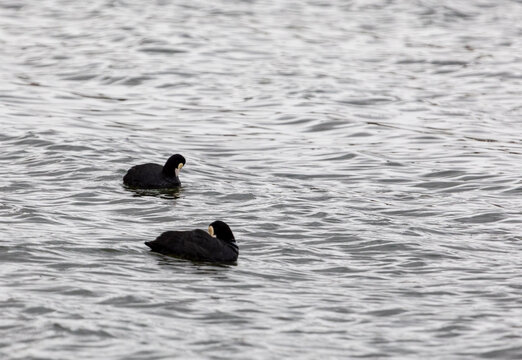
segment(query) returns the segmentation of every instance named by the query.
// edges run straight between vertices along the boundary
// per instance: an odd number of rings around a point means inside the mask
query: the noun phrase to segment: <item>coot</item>
[[[208,233],[199,229],[188,231],[168,231],[163,233],[153,241],[144,243],[150,247],[152,251],[196,261],[219,262],[228,263],[237,261],[239,251],[233,233],[227,224],[222,221],[215,221],[208,226]]]
[[[181,154],[172,155],[163,166],[158,164],[149,163],[135,166],[128,170],[123,179],[124,184],[130,187],[141,189],[167,189],[181,186],[181,183],[178,176],[181,169],[185,164],[185,159]]]

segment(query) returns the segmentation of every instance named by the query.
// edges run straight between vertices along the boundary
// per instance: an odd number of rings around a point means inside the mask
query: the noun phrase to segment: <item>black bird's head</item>
[[[225,222],[217,220],[210,224],[208,228],[208,231],[210,235],[226,242],[231,242],[231,243],[235,242],[235,239],[233,234],[230,228]]]
[[[185,159],[182,155],[178,154],[175,154],[170,157],[165,164],[163,168],[163,172],[166,176],[171,177],[178,177],[180,169],[185,165]]]

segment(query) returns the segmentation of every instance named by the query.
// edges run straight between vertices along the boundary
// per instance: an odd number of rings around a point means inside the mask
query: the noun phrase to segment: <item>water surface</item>
[[[522,104],[522,3],[518,1],[173,1],[97,0],[86,3],[63,1],[1,1],[0,6],[0,218],[0,357],[4,359],[145,359],[200,358],[227,359],[340,358],[407,359],[519,359],[522,353],[521,229],[522,217]],[[239,241],[240,257],[236,267],[199,264],[151,253],[144,244],[166,230],[204,228],[218,218],[229,223]],[[132,164],[164,161],[173,153],[182,153],[188,160],[181,174],[182,189],[170,194],[136,194],[122,187],[122,176]]]

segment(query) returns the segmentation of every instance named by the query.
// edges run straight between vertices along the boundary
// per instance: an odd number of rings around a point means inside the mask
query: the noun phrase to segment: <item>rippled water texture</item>
[[[518,1],[112,1],[11,1],[0,2],[0,358],[5,359],[307,359],[364,358],[424,359],[521,359],[522,350],[522,235],[522,3]],[[203,228],[217,218],[229,222],[240,244],[240,257],[236,267],[199,264],[151,253],[143,243],[167,230]],[[122,186],[122,176],[132,164],[161,162],[177,151],[188,159],[180,177],[184,186],[176,193],[133,193]]]

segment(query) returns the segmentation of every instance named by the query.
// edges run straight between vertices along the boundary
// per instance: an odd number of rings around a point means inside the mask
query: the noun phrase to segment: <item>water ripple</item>
[[[0,56],[0,259],[1,359],[98,358],[101,350],[105,359],[238,358],[389,358],[520,358],[520,249],[522,148],[520,118],[520,18],[522,4],[518,1],[448,2],[290,1],[180,2],[96,1],[88,3],[8,1],[1,3],[2,52]],[[240,245],[240,258],[236,266],[195,263],[149,252],[143,243],[170,229],[206,228],[215,218],[229,222]],[[122,186],[121,177],[132,164],[162,161],[173,153],[182,153],[188,159],[181,176],[183,186],[174,192],[132,191]]]

